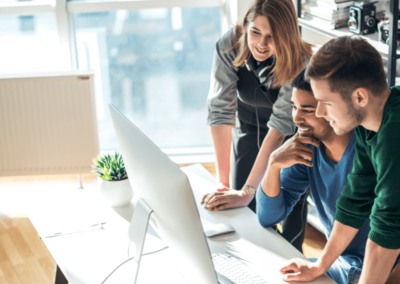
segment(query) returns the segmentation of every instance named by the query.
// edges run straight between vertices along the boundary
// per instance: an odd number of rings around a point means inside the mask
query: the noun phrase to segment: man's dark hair
[[[351,95],[353,91],[360,87],[365,88],[373,95],[378,97],[388,90],[388,86],[383,66],[382,58],[378,51],[364,39],[358,36],[343,36],[329,41],[318,50],[311,59],[306,69],[305,76],[308,79],[312,79],[317,80],[326,79],[332,92],[340,93],[343,99],[348,102],[351,100]]]
[[[311,85],[310,85],[309,81],[305,79],[305,70],[306,69],[302,70],[292,82],[291,85],[294,88],[312,93]]]

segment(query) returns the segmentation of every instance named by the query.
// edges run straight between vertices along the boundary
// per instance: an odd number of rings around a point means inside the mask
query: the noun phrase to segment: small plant
[[[93,172],[97,174],[101,179],[108,181],[116,181],[123,180],[128,178],[123,160],[121,154],[115,151],[115,155],[108,154],[103,156],[99,155],[96,159],[93,160]]]

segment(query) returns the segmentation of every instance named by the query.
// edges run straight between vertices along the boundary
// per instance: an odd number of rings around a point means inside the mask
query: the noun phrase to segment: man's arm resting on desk
[[[388,249],[380,246],[369,239],[368,238],[366,249],[366,253],[363,265],[363,267],[359,284],[367,284],[386,283],[386,279],[387,280],[395,262],[400,252],[400,249]]]
[[[284,274],[283,279],[285,281],[311,281],[327,272],[328,270],[336,260],[343,252],[354,238],[358,230],[335,221],[331,234],[322,254],[318,261],[314,263],[301,259],[293,259],[279,271]]]
[[[283,220],[286,216],[285,204],[280,188],[280,169],[272,167],[269,165],[265,177],[262,181],[257,191],[256,196],[257,203],[257,208],[256,212],[260,225],[264,227],[269,227],[278,223]]]

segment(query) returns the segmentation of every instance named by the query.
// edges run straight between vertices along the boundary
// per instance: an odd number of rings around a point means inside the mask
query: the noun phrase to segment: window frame
[[[0,3],[0,16],[7,16],[11,15],[16,16],[33,15],[49,13],[55,13],[55,8],[54,1],[39,1],[35,2],[14,2]]]

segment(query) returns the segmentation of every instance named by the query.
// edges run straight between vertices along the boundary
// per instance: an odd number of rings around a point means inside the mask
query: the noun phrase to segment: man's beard
[[[350,101],[348,102],[347,103],[347,111],[348,115],[351,120],[345,127],[345,128],[340,129],[340,132],[336,134],[340,135],[343,135],[352,131],[361,124],[361,123],[365,116],[365,113],[361,110],[363,109],[356,110],[354,107],[353,103]]]

